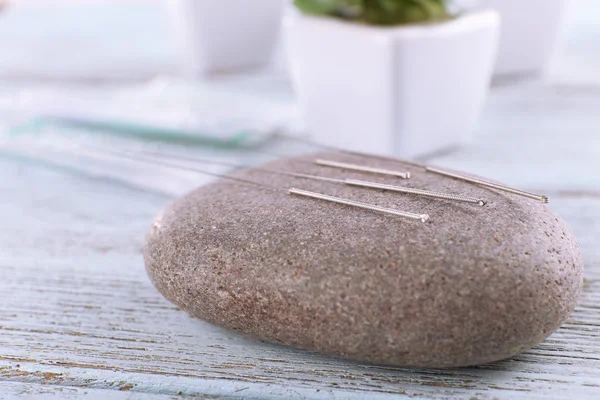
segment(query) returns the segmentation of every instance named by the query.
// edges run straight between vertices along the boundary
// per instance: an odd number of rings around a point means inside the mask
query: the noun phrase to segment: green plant
[[[309,14],[330,16],[377,25],[393,25],[440,21],[452,18],[448,8],[448,0],[294,0],[295,6],[303,12]]]

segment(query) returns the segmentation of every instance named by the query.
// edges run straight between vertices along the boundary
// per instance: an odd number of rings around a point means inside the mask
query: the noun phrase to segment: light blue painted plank
[[[170,200],[164,197],[136,191],[111,183],[39,168],[5,160],[0,162],[3,178],[0,182],[0,221],[0,248],[5,249],[0,258],[0,294],[3,299],[0,309],[0,377],[14,381],[98,389],[115,389],[132,384],[132,391],[155,394],[216,395],[247,398],[348,399],[398,398],[405,395],[428,398],[511,398],[544,399],[550,396],[566,396],[576,393],[581,398],[590,398],[600,384],[597,375],[600,364],[597,327],[600,322],[597,308],[600,303],[600,257],[595,243],[600,219],[600,202],[592,198],[557,200],[553,206],[568,220],[581,238],[587,265],[588,289],[573,317],[565,326],[540,346],[511,360],[479,368],[452,370],[413,370],[367,365],[339,360],[285,347],[258,342],[191,318],[161,297],[149,282],[139,253],[145,232],[154,214]]]

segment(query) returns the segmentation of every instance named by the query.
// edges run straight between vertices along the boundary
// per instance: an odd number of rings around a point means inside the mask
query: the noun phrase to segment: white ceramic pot
[[[296,12],[286,19],[286,33],[291,68],[298,95],[303,105],[308,129],[314,140],[324,144],[367,153],[412,157],[439,151],[469,142],[488,91],[495,60],[499,31],[499,17],[495,11],[477,11],[443,23],[388,28],[360,25],[329,18],[310,17]]]
[[[496,68],[496,75],[512,75],[535,74],[543,72],[548,66],[554,54],[565,23],[567,11],[570,0],[480,0],[480,6],[487,8],[492,8],[498,11],[502,18],[501,41]]]
[[[199,75],[216,72],[224,72],[261,66],[269,62],[278,39],[285,0],[204,0],[167,0],[173,36],[184,61],[185,68],[189,73]]]

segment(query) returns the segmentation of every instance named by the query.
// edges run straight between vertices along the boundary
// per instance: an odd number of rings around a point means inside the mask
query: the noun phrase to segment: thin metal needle
[[[194,172],[219,178],[223,178],[241,183],[245,183],[265,189],[281,192],[287,192],[287,189],[279,188],[256,182],[231,176],[208,171],[194,167],[180,165],[178,164],[142,156],[119,152],[109,151],[107,149],[106,153],[114,157],[121,157],[132,161],[160,165],[172,168]]]
[[[327,201],[359,208],[383,213],[413,219],[419,220],[424,223],[429,219],[429,214],[419,214],[401,211],[376,205],[356,201],[337,197],[299,189],[291,188],[288,194],[294,195]]]
[[[444,193],[398,186],[378,183],[351,179],[347,179],[343,182],[348,185],[360,187],[379,189],[397,192],[412,194],[428,197],[476,204],[483,206],[487,203],[484,199],[461,195]]]
[[[363,172],[367,172],[376,174],[392,176],[404,179],[410,179],[410,172],[404,172],[385,169],[371,167],[360,165],[320,159],[315,160],[315,164],[322,166],[349,170]]]
[[[295,188],[286,189],[274,187],[253,181],[222,174],[207,171],[193,167],[184,166],[145,156],[134,155],[121,152],[109,151],[104,152],[114,157],[121,157],[133,161],[151,163],[195,172],[248,184],[270,190],[289,193],[287,194],[328,201],[332,203],[346,205],[358,208],[406,218],[419,220],[424,223],[430,218],[428,214],[417,214],[384,207],[376,205],[328,195]],[[311,175],[288,173],[294,176],[315,178]],[[343,183],[344,181],[331,178],[323,178],[334,180]]]
[[[279,135],[286,138],[286,139],[293,140],[316,146],[324,150],[337,151],[344,153],[381,159],[423,168],[427,171],[441,175],[458,179],[485,187],[500,190],[540,201],[545,204],[549,203],[549,196],[535,194],[521,190],[479,179],[472,178],[457,174],[452,173],[432,167],[429,167],[422,163],[415,162],[411,162],[404,160],[400,160],[390,157],[362,153],[357,151],[345,150],[320,144],[312,140],[295,136],[285,135]]]
[[[512,188],[506,186],[483,180],[464,176],[446,171],[436,168],[430,167],[426,167],[426,171],[453,178],[476,184],[482,186],[499,190],[511,193],[540,201],[545,204],[549,203],[549,198],[543,195],[539,195],[524,191]]]
[[[284,170],[256,167],[253,168],[260,171],[306,179],[316,180],[348,185],[357,187],[377,189],[417,195],[434,198],[463,202],[484,206],[486,203],[485,199],[455,194],[444,193],[398,186],[366,181],[351,179],[339,179],[314,175],[292,172]],[[140,153],[144,155],[148,154],[154,157],[172,159],[179,161],[185,161],[221,165],[237,168],[248,168],[248,166],[221,161],[197,157],[176,156],[162,153],[144,151]]]
[[[250,168],[250,166],[228,162],[197,157],[177,156],[162,153],[142,151],[140,154],[145,155],[149,155],[153,157],[163,158],[179,161],[187,161],[196,163],[220,165],[235,168]],[[344,179],[339,179],[319,176],[300,173],[283,170],[258,167],[256,166],[252,166],[253,169],[264,172],[288,176],[308,179],[324,181],[335,183],[344,183]]]

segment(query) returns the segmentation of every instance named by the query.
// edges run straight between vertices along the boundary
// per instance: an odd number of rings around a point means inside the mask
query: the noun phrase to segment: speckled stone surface
[[[350,359],[400,366],[431,367],[453,367],[481,364],[509,357],[541,342],[565,320],[573,308],[582,286],[583,265],[578,245],[566,224],[546,206],[536,201],[427,173],[423,169],[393,162],[340,153],[321,154],[317,157],[411,171],[412,180],[401,180],[316,166],[308,163],[318,155],[277,161],[266,166],[326,176],[363,179],[487,198],[486,207],[268,174],[257,170],[241,171],[237,176],[277,187],[307,189],[408,211],[430,213],[431,219],[426,223],[295,196],[225,180],[200,188],[176,201],[158,217],[149,232],[144,253],[148,273],[161,294],[197,318],[262,339]]]

